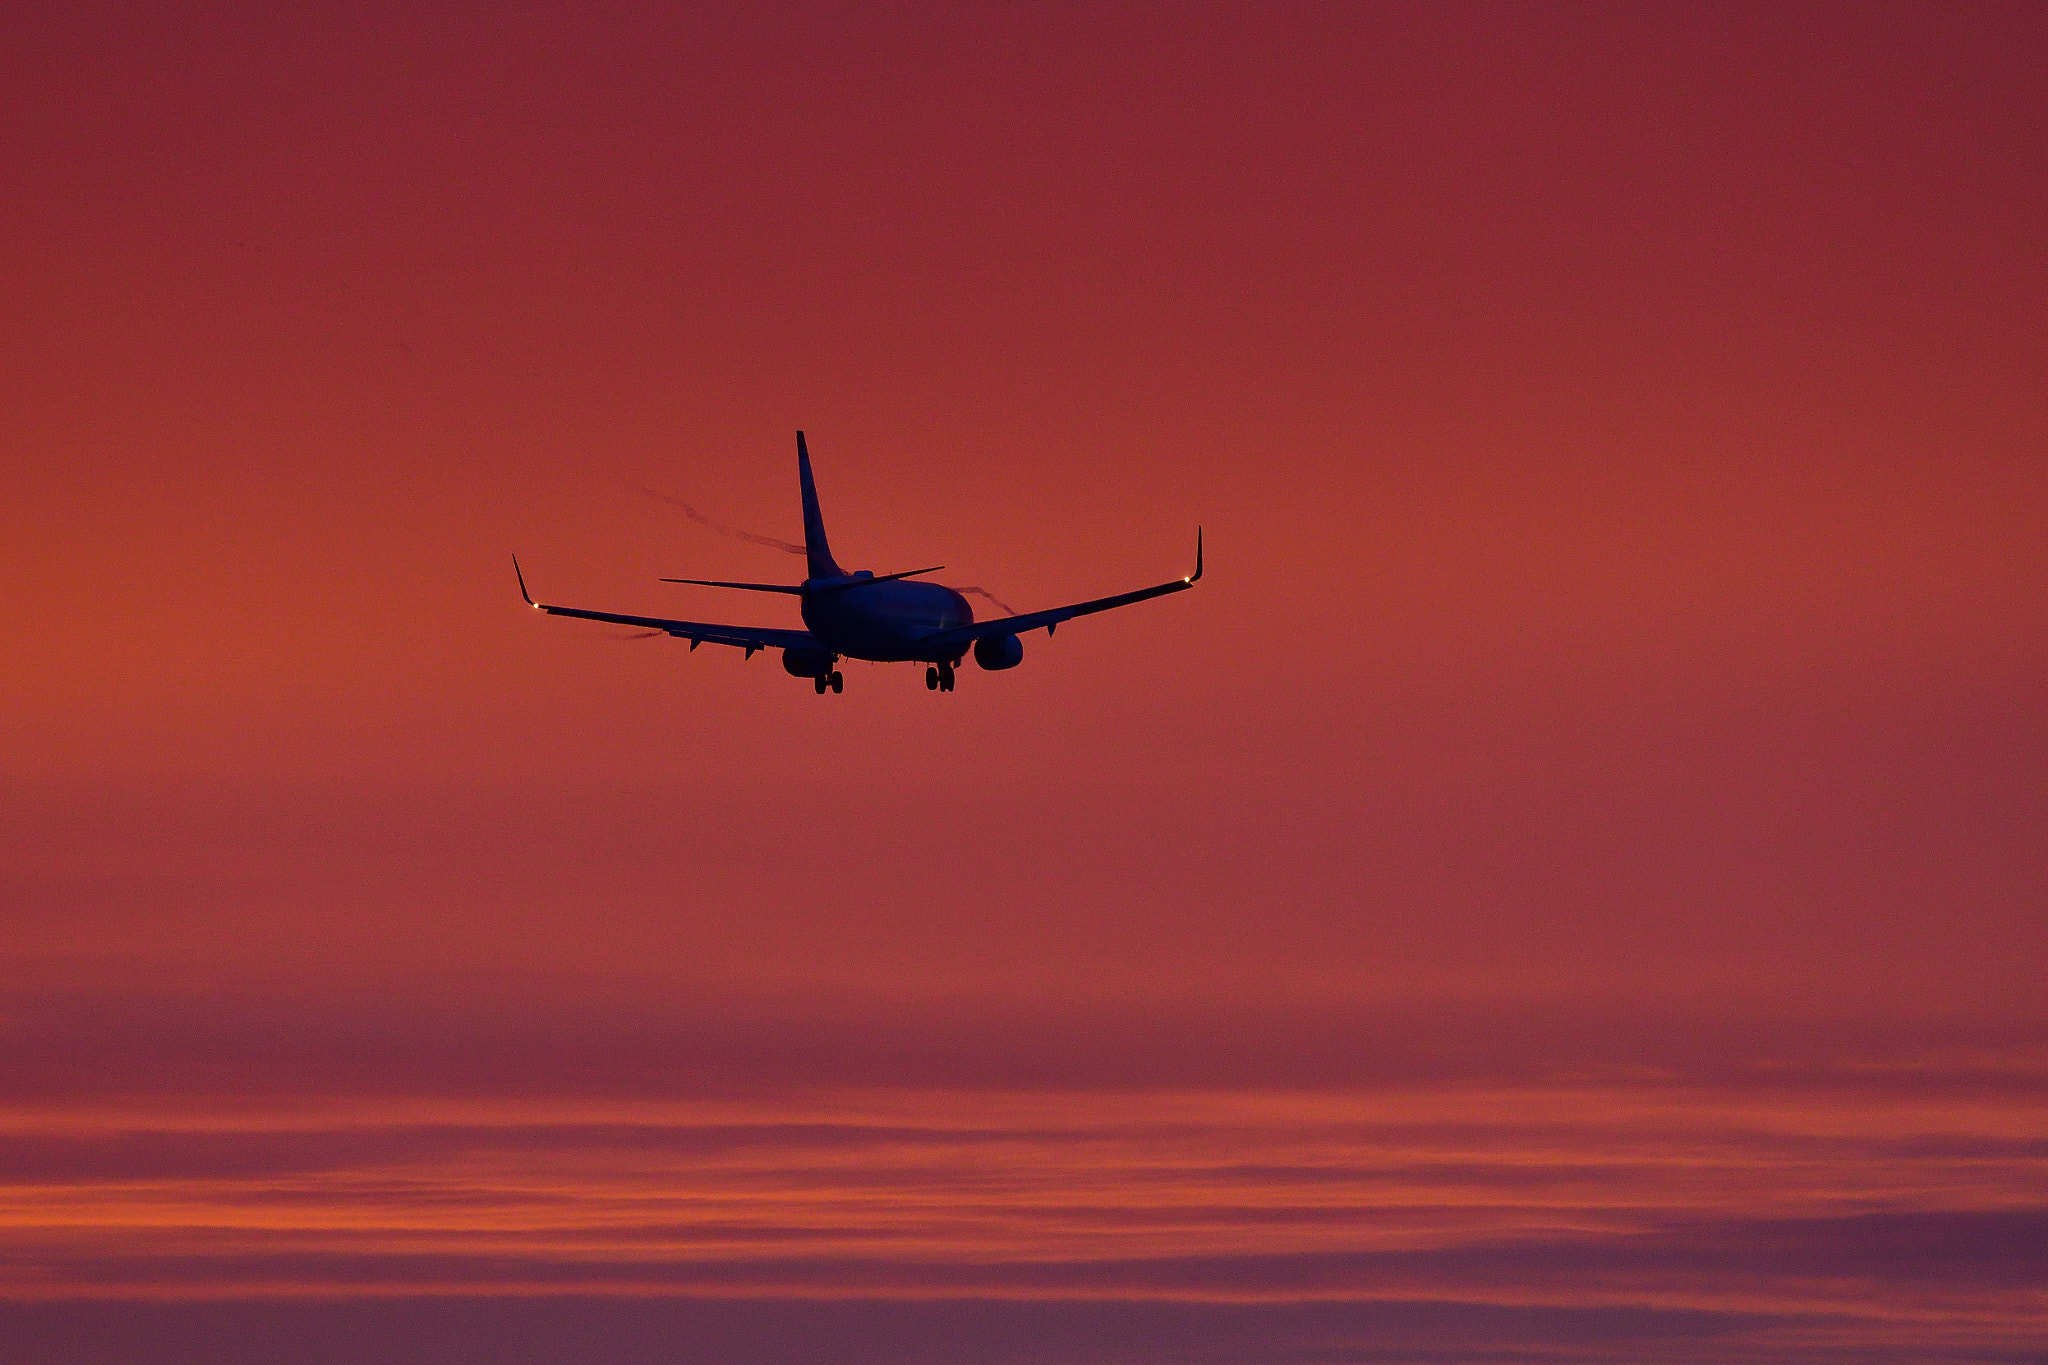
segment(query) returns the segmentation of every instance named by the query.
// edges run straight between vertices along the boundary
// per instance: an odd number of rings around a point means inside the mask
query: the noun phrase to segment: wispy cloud
[[[461,1321],[472,1296],[543,1296],[552,1331],[596,1311],[587,1297],[705,1301],[624,1311],[636,1321],[722,1322],[737,1342],[763,1302],[794,1304],[776,1330],[802,1335],[866,1316],[873,1338],[915,1354],[948,1324],[1030,1317],[1061,1360],[1838,1359],[2000,1359],[2048,1346],[2048,1099],[2024,1076],[1962,1104],[1846,1084],[1822,1105],[1810,1090],[1644,1079],[1305,1090],[1172,1090],[797,1088],[750,1098],[156,1097],[150,1101],[21,1100],[0,1118],[0,1225],[9,1256],[0,1291],[22,1323],[69,1321],[52,1301],[438,1297],[452,1306],[345,1310]],[[992,1345],[947,1358],[1009,1360]]]

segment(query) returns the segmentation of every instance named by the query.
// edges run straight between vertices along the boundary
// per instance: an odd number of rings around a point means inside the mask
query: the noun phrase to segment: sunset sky
[[[91,4],[0,13],[0,700],[0,1365],[581,1362],[1337,1365],[1342,1362],[2016,1362],[2048,1357],[2048,10],[2036,4],[905,6]],[[755,657],[527,611],[509,557],[547,601],[626,612],[795,626],[789,599],[662,584],[659,576],[796,581],[796,430],[806,430],[837,557],[883,573],[931,564],[1025,612],[1182,575],[1204,526],[1208,573],[1196,590],[1026,638],[1025,664],[933,695],[913,667],[848,663],[836,698]]]

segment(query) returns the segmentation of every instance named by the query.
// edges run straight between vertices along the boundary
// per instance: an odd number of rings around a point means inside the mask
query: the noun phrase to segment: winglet
[[[513,557],[515,572],[523,598],[528,605],[538,608],[539,604],[531,598],[523,579],[523,573],[520,569],[515,553]]]
[[[1194,573],[1183,580],[1190,586],[1201,578],[1203,571],[1203,551],[1202,528],[1198,526],[1197,553],[1197,560]]]

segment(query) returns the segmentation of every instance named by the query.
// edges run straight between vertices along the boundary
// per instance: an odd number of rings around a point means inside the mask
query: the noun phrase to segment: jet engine
[[[834,655],[826,651],[797,648],[788,648],[783,651],[782,664],[786,672],[796,677],[815,678],[826,677],[831,673],[835,659]]]
[[[1012,668],[1021,663],[1023,656],[1022,642],[1013,634],[981,638],[974,645],[974,655],[977,663],[983,670],[996,671]]]

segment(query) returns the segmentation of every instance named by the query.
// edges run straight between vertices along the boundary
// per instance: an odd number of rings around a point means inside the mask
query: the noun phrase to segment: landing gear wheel
[[[844,685],[843,674],[835,669],[829,676],[829,686],[835,694],[843,693]]]
[[[937,667],[927,667],[926,683],[928,690],[938,690],[940,683],[940,675]]]
[[[950,692],[954,690],[955,684],[955,673],[951,665],[939,665],[939,687],[941,691]]]
[[[814,679],[814,687],[817,695],[823,695],[829,684],[829,678],[821,676]]]

